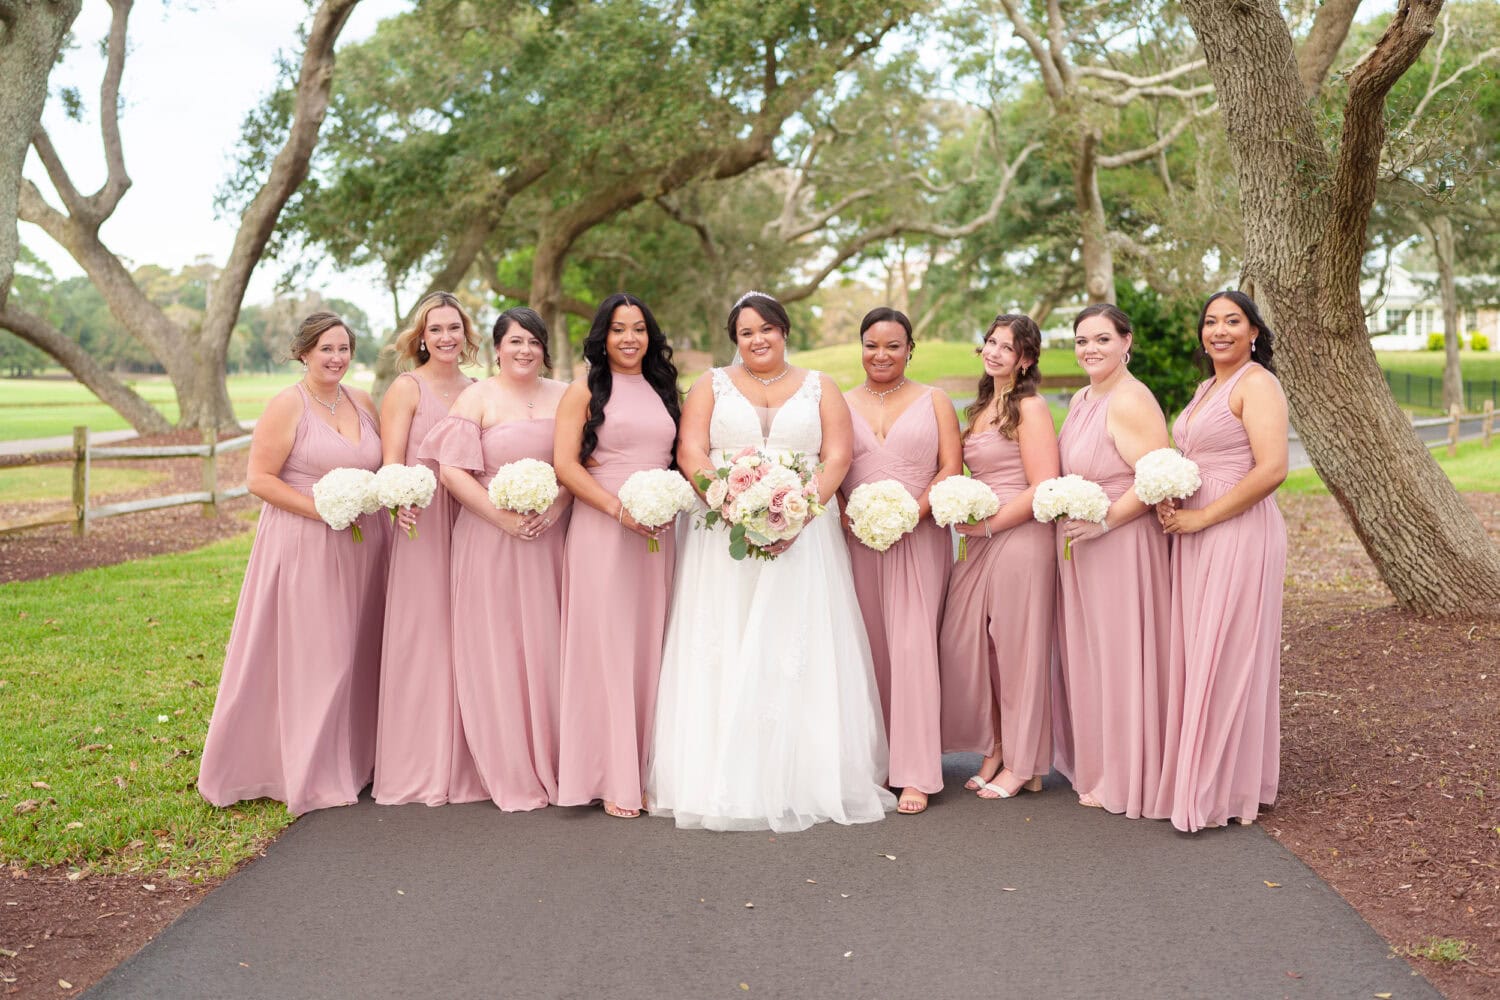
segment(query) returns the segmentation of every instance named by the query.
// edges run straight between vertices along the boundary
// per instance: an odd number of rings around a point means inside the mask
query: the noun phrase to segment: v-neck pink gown
[[[1167,666],[1170,608],[1170,571],[1167,539],[1154,516],[1149,512],[1099,537],[1072,545],[1072,559],[1063,560],[1063,535],[1056,533],[1059,596],[1057,638],[1060,667],[1054,692],[1054,763],[1080,794],[1090,794],[1110,812],[1155,818],[1161,777],[1167,691]],[[1071,407],[1059,437],[1062,473],[1080,475],[1102,486],[1111,503],[1134,484],[1134,473],[1111,441],[1106,424],[1108,398],[1094,399],[1090,388]]]
[[[889,784],[933,794],[942,789],[939,673],[937,635],[952,557],[951,533],[925,516],[917,527],[884,552],[873,551],[851,536],[848,545],[855,590],[869,641],[890,749]],[[853,459],[842,490],[846,497],[862,484],[895,479],[916,499],[928,488],[938,468],[939,431],[930,390],[899,414],[882,443],[859,413],[853,412]]]
[[[398,527],[393,531],[384,627],[377,748],[373,794],[380,804],[422,803],[432,806],[485,799],[486,795],[464,735],[455,695],[450,597],[451,536],[459,506],[439,482],[430,506],[418,512],[415,540]],[[409,428],[404,464],[424,464],[437,475],[438,462],[421,457],[423,442],[435,426],[447,416],[449,405],[421,377],[403,372],[419,386],[419,400]]]
[[[956,564],[949,586],[940,636],[943,747],[945,751],[990,754],[999,739],[1004,765],[1022,779],[1050,773],[1052,757],[1052,728],[1050,696],[1057,569],[1054,526],[1029,519],[990,538],[969,537],[967,559]],[[1002,507],[1029,488],[1018,443],[991,429],[967,437],[963,457],[972,475],[995,491]]]
[[[1231,818],[1254,819],[1261,805],[1275,802],[1279,773],[1279,690],[1282,604],[1287,548],[1285,523],[1272,493],[1238,516],[1195,533],[1175,536],[1172,555],[1171,652],[1165,759],[1157,811],[1184,832],[1226,823]],[[1203,486],[1182,506],[1199,510],[1230,491],[1254,465],[1248,434],[1228,406],[1231,391],[1251,365],[1246,365],[1205,401],[1206,382],[1173,426],[1174,440],[1186,456],[1198,464]]]
[[[456,691],[464,732],[489,798],[504,811],[539,809],[557,800],[560,600],[563,552],[569,517],[567,512],[538,538],[527,541],[513,537],[461,505],[453,535],[452,576],[452,626]],[[427,437],[422,455],[473,474],[487,490],[499,467],[526,458],[552,462],[554,422],[551,418],[508,422],[484,427],[465,417],[448,416]]]
[[[355,543],[350,530],[334,531],[322,522],[266,504],[262,509],[228,645],[216,701],[201,760],[198,789],[216,807],[265,796],[285,803],[293,814],[356,802],[373,771],[381,628],[389,537],[388,518],[382,511],[359,519],[364,541]],[[379,468],[382,450],[374,421],[359,409],[360,441],[354,444],[313,413],[306,391],[300,386],[304,407],[288,457],[277,476],[307,497],[320,477],[339,467]]]
[[[561,706],[558,802],[563,805],[583,805],[602,798],[630,810],[641,806],[655,710],[663,643],[676,559],[676,537],[671,527],[659,535],[660,551],[649,552],[647,539],[621,526],[613,516],[581,502],[575,504],[564,550],[561,622]],[[670,467],[677,427],[659,396],[642,375],[613,374],[611,394],[589,472],[602,488],[614,494],[634,471]]]

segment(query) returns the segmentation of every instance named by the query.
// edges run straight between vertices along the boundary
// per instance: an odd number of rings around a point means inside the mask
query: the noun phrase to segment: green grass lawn
[[[123,429],[129,426],[116,412],[101,402],[81,383],[57,379],[4,379],[0,380],[0,441],[70,435],[74,426],[87,426],[94,432]],[[245,420],[257,418],[274,395],[298,379],[300,370],[282,373],[231,375],[228,380],[228,388],[238,419]],[[141,396],[159,408],[170,421],[177,420],[178,410],[172,386],[165,376],[141,376],[129,382]],[[367,388],[369,376],[356,373],[349,378],[357,385]]]
[[[923,341],[918,344],[907,370],[908,376],[917,382],[927,382],[946,377],[970,378],[976,381],[983,369],[972,344],[947,341]],[[796,365],[825,372],[845,390],[864,380],[860,345],[855,342],[794,353],[790,360]],[[1082,374],[1071,349],[1054,349],[1044,351],[1040,366],[1043,374],[1066,375]]]
[[[1444,352],[1416,351],[1381,351],[1376,353],[1380,367],[1388,371],[1403,372],[1441,378],[1444,365]],[[1500,352],[1495,350],[1479,352],[1464,350],[1460,352],[1460,370],[1464,379],[1474,381],[1500,379]]]
[[[71,504],[72,478],[72,466],[31,466],[0,469],[0,504],[16,504],[52,500],[64,505]],[[89,476],[90,496],[144,489],[168,477],[165,472],[144,469],[92,466]]]
[[[1500,442],[1485,448],[1481,440],[1460,442],[1457,456],[1449,458],[1446,444],[1434,447],[1432,451],[1439,464],[1460,492],[1500,492]],[[1327,494],[1327,488],[1314,470],[1309,467],[1291,472],[1280,488],[1281,492],[1289,494]]]
[[[0,729],[0,862],[27,865],[71,865],[109,871],[141,870],[188,877],[226,874],[292,819],[281,804],[259,800],[221,811],[202,800],[195,787],[199,761],[251,538],[249,534],[193,551],[0,587]]]

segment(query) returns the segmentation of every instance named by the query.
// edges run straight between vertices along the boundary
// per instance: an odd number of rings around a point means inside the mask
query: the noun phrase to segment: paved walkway
[[[485,805],[378,807],[370,803],[307,815],[250,865],[89,991],[92,998],[444,997],[607,998],[747,997],[808,998],[1343,997],[1439,998],[1337,895],[1258,826],[1180,835],[1165,823],[1124,819],[1081,808],[1054,775],[1045,793],[989,803],[957,789],[978,758],[949,757],[949,789],[927,813],[849,829],[826,825],[799,834],[678,832],[663,820],[614,821],[595,809],[547,809],[533,814],[503,814]]]

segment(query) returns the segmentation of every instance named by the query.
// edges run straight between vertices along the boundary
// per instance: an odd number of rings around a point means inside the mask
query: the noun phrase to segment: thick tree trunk
[[[544,233],[537,246],[534,258],[528,305],[540,315],[549,331],[554,365],[554,376],[563,381],[572,381],[575,361],[573,349],[563,321],[562,298],[562,277],[568,247],[560,241],[551,239]]]
[[[1108,237],[1108,224],[1098,185],[1097,147],[1100,135],[1086,128],[1080,137],[1075,172],[1076,208],[1080,226],[1080,247],[1084,273],[1084,286],[1089,303],[1115,303],[1113,256]]]
[[[42,319],[11,306],[0,308],[0,328],[8,330],[52,356],[102,401],[113,409],[141,434],[166,433],[172,426],[163,415],[144,399],[98,364],[80,344]]]
[[[0,308],[5,307],[20,246],[16,223],[23,164],[41,116],[47,94],[49,76],[62,43],[81,8],[82,0],[63,0],[17,3],[0,0],[0,80],[6,81],[0,88]]]
[[[1460,361],[1461,331],[1455,277],[1455,253],[1452,219],[1445,215],[1439,215],[1426,225],[1436,261],[1439,281],[1439,292],[1442,311],[1445,359],[1442,380],[1443,412],[1450,412],[1452,406],[1464,407]]]
[[[1410,0],[1401,6],[1377,49],[1353,74],[1337,162],[1324,145],[1297,71],[1290,34],[1276,0],[1184,0],[1185,9],[1207,57],[1229,138],[1237,155],[1248,273],[1277,337],[1277,359],[1295,424],[1316,469],[1346,513],[1377,570],[1402,606],[1421,613],[1494,613],[1500,593],[1500,552],[1414,433],[1387,388],[1370,345],[1358,290],[1359,268],[1384,132],[1384,95],[1420,52],[1442,0]]]

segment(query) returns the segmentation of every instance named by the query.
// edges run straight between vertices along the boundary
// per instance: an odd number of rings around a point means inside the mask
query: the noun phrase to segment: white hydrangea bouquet
[[[380,509],[380,502],[373,489],[374,473],[362,468],[340,467],[329,471],[314,484],[312,491],[316,512],[335,532],[351,528],[354,542],[363,542],[363,536],[357,521],[360,516]]]
[[[991,488],[981,481],[968,476],[954,475],[932,486],[929,496],[933,518],[938,525],[946,527],[959,523],[977,524],[999,512],[999,500]],[[959,535],[958,560],[963,561],[967,556],[967,536]]]
[[[881,480],[860,485],[851,492],[846,509],[855,536],[866,546],[876,551],[884,552],[917,526],[920,508],[905,487],[895,480]]]
[[[673,520],[679,512],[690,511],[696,506],[697,498],[691,485],[678,471],[667,469],[648,469],[632,473],[619,488],[618,496],[624,508],[639,523],[649,528],[656,528]],[[659,542],[654,536],[648,539],[648,552],[660,552]]]
[[[1110,507],[1108,497],[1100,485],[1075,474],[1045,480],[1036,486],[1033,501],[1033,512],[1035,519],[1041,522],[1052,522],[1065,517],[1102,524]],[[1071,560],[1071,538],[1065,540],[1064,558]]]
[[[1167,499],[1184,500],[1197,492],[1202,483],[1198,465],[1173,448],[1160,448],[1147,453],[1138,460],[1135,467],[1134,491],[1142,503],[1153,506]]]
[[[819,500],[818,473],[821,467],[816,458],[797,451],[772,456],[752,447],[735,454],[728,465],[694,475],[709,509],[703,519],[708,528],[722,522],[730,526],[730,556],[738,561],[750,556],[763,559],[776,558],[765,550],[774,543],[794,538],[811,519],[823,513],[826,507]]]
[[[380,506],[387,510],[392,521],[396,521],[398,509],[404,506],[423,510],[431,504],[438,483],[431,469],[423,465],[393,464],[383,465],[374,476],[372,487]],[[413,525],[407,529],[407,537],[413,541],[418,535]]]
[[[556,500],[560,491],[553,467],[544,461],[532,458],[523,458],[500,467],[491,481],[488,491],[488,499],[498,509],[523,514],[535,513],[547,510]]]

